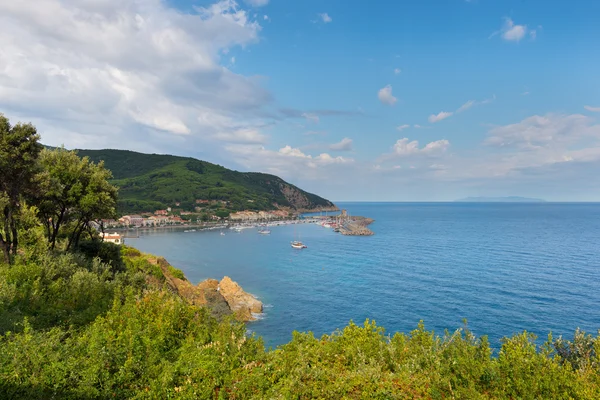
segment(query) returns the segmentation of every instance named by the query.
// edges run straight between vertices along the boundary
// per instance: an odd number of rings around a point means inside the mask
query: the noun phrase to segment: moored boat
[[[292,241],[291,244],[292,247],[296,249],[304,249],[308,247],[301,242],[299,241]]]

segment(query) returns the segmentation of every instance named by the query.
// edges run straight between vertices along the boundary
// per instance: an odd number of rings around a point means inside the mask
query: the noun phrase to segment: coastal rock
[[[258,313],[262,313],[263,309],[263,304],[251,294],[245,292],[236,282],[232,281],[229,277],[225,276],[219,283],[219,292],[226,300],[231,310],[238,319],[250,321],[255,319],[253,314]]]
[[[246,292],[235,282],[226,276],[220,281],[213,279],[206,279],[195,286],[187,280],[178,278],[171,273],[172,267],[167,260],[161,257],[155,257],[151,256],[146,259],[150,264],[159,266],[164,276],[164,281],[149,275],[146,282],[151,286],[165,288],[177,294],[192,304],[199,306],[207,307],[215,318],[220,319],[225,316],[233,314],[238,321],[245,322],[252,321],[256,319],[253,314],[263,312],[263,306],[261,302],[252,295]]]

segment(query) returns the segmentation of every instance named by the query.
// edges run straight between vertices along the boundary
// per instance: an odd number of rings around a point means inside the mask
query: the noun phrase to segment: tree
[[[7,118],[0,114],[0,221],[2,225],[0,229],[0,245],[6,262],[10,263],[11,255],[17,254],[18,244],[18,219],[23,199],[29,197],[36,191],[37,183],[36,176],[38,172],[38,158],[43,147],[39,142],[40,138],[34,126],[30,124],[19,124],[12,126]]]
[[[57,239],[62,227],[69,226],[68,241],[67,248],[77,244],[83,231],[90,228],[90,222],[97,219],[114,217],[116,211],[117,189],[108,182],[112,176],[110,171],[104,168],[103,163],[95,164],[86,157],[80,159],[75,152],[62,149],[44,150],[41,155],[40,160],[45,172],[45,190],[40,203],[40,214],[42,215],[51,248],[55,248]]]

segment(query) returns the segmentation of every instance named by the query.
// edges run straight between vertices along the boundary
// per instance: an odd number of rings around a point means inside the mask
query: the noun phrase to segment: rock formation
[[[255,319],[252,313],[261,313],[263,310],[263,306],[261,302],[253,296],[245,292],[236,282],[232,281],[229,277],[225,276],[221,281],[218,288],[219,292],[226,300],[231,310],[238,319],[246,321],[250,321]]]
[[[208,279],[199,283],[198,285],[194,285],[185,279],[180,279],[174,276],[169,270],[170,264],[163,258],[150,258],[149,261],[153,264],[160,266],[165,278],[165,285],[171,290],[177,293],[183,298],[195,305],[208,307],[214,317],[219,319],[225,316],[233,314],[237,320],[244,322],[252,321],[256,319],[252,313],[260,313],[264,310],[262,303],[252,295],[246,292],[235,282],[226,276],[220,282],[213,279]],[[148,282],[152,284],[158,284],[158,282]]]

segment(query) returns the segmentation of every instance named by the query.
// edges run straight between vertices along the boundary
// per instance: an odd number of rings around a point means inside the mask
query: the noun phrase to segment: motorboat
[[[262,229],[258,231],[258,233],[263,235],[267,235],[271,233],[271,231],[267,229]]]
[[[299,241],[292,241],[291,244],[292,247],[296,249],[304,249],[308,247],[301,242]]]

